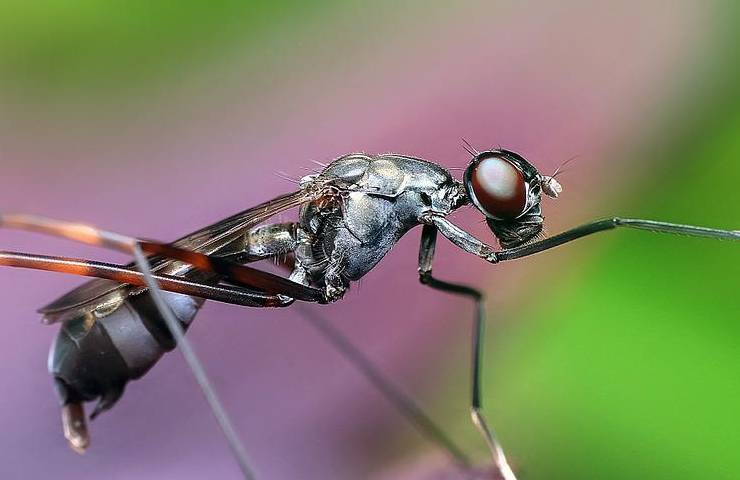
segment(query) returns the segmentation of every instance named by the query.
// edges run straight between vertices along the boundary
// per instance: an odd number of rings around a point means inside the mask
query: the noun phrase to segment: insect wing
[[[209,255],[218,253],[249,230],[279,213],[319,199],[328,194],[327,188],[312,185],[292,193],[285,194],[236,214],[199,230],[177,240],[172,244],[178,247],[192,250]],[[131,292],[140,292],[142,288],[123,285],[106,279],[96,279],[83,284],[38,310],[43,316],[46,323],[54,323],[85,315],[101,307],[119,305]],[[151,261],[152,271],[161,273],[176,274],[185,276],[193,270],[192,266],[177,261],[154,257]]]

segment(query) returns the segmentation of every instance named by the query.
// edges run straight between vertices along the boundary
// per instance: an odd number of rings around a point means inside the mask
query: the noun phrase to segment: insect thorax
[[[310,245],[296,251],[299,260],[308,268],[313,281],[321,285],[327,273],[339,274],[345,283],[357,280],[370,271],[408,230],[419,224],[419,219],[431,210],[446,215],[458,204],[459,185],[445,169],[433,163],[410,157],[391,155],[370,156],[362,154],[352,154],[337,159],[316,176],[315,180],[329,183],[337,190],[334,196],[307,205],[301,210],[300,225],[310,239]]]

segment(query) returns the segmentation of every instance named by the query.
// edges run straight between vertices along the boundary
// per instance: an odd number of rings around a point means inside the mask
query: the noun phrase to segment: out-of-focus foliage
[[[157,206],[164,202],[205,224],[215,219],[211,206],[260,197],[251,190],[265,182],[251,172],[288,168],[296,174],[313,159],[327,160],[339,145],[385,151],[400,145],[451,165],[465,161],[443,149],[471,131],[482,141],[553,147],[553,155],[578,151],[581,126],[562,137],[544,117],[563,114],[562,123],[598,123],[616,138],[626,129],[609,105],[637,95],[623,83],[656,83],[635,63],[607,89],[600,90],[601,67],[576,69],[578,59],[595,62],[610,45],[630,45],[612,61],[615,73],[635,54],[637,33],[661,29],[664,14],[652,4],[647,16],[638,2],[618,12],[615,30],[597,39],[591,12],[567,3],[564,13],[533,5],[466,3],[395,2],[195,1],[7,0],[0,3],[0,100],[21,108],[2,109],[0,137],[3,170],[3,198],[50,216],[65,210],[84,220],[103,219],[149,234],[138,222],[172,227],[171,233],[184,234]],[[486,409],[523,479],[740,479],[740,384],[740,245],[622,230],[600,234],[546,254],[572,258],[560,273],[531,279],[538,292],[496,298],[497,284],[483,287],[494,301],[486,362]],[[299,330],[301,323],[259,322],[272,313],[229,309],[208,303],[212,318],[200,318],[193,332],[209,359],[261,471],[300,472],[304,478],[326,478],[326,472],[384,470],[378,451],[403,464],[403,439],[412,430],[395,417],[373,432],[383,401],[354,390],[327,368],[339,366],[338,358],[315,363],[327,346]],[[0,365],[5,366],[7,436],[2,473],[54,470],[55,475],[193,476],[219,475],[234,466],[202,406],[187,407],[195,397],[172,355],[128,392],[123,402],[95,425],[96,447],[83,460],[69,455],[58,431],[58,413],[43,363],[52,332],[26,323],[35,306],[61,293],[67,282],[38,288],[34,274],[2,271],[6,335]],[[608,215],[615,214],[740,229],[740,70],[731,60],[740,41],[731,7],[707,6],[710,15],[726,21],[710,31],[713,59],[685,56],[702,64],[692,79],[665,78],[666,91],[685,88],[649,122],[652,130],[608,159],[584,159],[600,167],[631,164],[625,157],[646,159],[639,177],[620,171]],[[482,441],[464,415],[469,366],[425,363],[408,351],[435,341],[426,328],[441,315],[429,294],[415,283],[413,253],[407,269],[397,274],[385,263],[356,295],[369,302],[337,319],[388,369],[408,364],[460,409],[440,422],[483,460]],[[176,100],[187,103],[225,95],[206,109],[217,121],[177,112],[146,120],[173,88],[207,78]],[[123,127],[102,140],[87,130],[127,104],[137,105],[110,125],[139,125],[164,144],[185,143],[196,150],[188,164],[172,150]],[[144,164],[194,187],[190,199],[135,170]],[[404,310],[429,321],[415,331],[387,296],[403,291]],[[385,349],[373,348],[369,325],[388,341]],[[680,35],[654,38],[671,43],[693,36],[669,22]],[[89,119],[74,120],[78,108],[93,105]],[[649,21],[633,32],[631,13]],[[237,82],[241,89],[211,84],[212,79]],[[198,213],[199,204],[219,192],[222,196]],[[453,317],[446,332],[469,326]],[[223,106],[234,98],[243,102],[234,113]],[[153,430],[146,446],[139,443],[144,428]],[[546,215],[557,216],[558,203],[546,204]],[[640,52],[673,50],[639,44]],[[440,370],[460,375],[447,385]],[[185,429],[180,414],[196,411]],[[39,466],[34,448],[45,451],[45,463]],[[431,448],[415,436],[410,448]],[[170,131],[168,125],[179,121],[194,124]],[[539,33],[577,32],[553,39]],[[575,190],[564,175],[565,198]],[[367,292],[387,279],[376,298]],[[21,137],[24,124],[39,128]],[[480,269],[466,279],[478,285]],[[260,130],[269,119],[278,130]],[[515,134],[531,129],[543,137]],[[161,451],[146,447],[160,439]],[[649,65],[663,56],[644,56]],[[17,413],[34,410],[32,420]],[[57,253],[37,244],[40,253]]]
[[[578,249],[581,262],[562,274],[563,279],[540,292],[534,302],[514,307],[506,314],[518,323],[502,345],[491,338],[490,345],[503,351],[490,355],[489,402],[502,419],[500,429],[527,478],[609,479],[642,478],[675,480],[700,478],[731,479],[740,477],[740,414],[737,407],[740,403],[740,250],[736,243],[666,236],[641,232],[605,233],[566,248]],[[740,73],[736,65],[719,60],[697,80],[685,97],[677,99],[663,125],[650,135],[643,147],[625,147],[625,153],[661,160],[626,192],[614,205],[619,211],[604,213],[739,229],[740,209],[737,192],[740,175]],[[720,60],[739,40],[737,36],[724,40],[716,52]]]
[[[282,22],[297,22],[309,5],[303,2],[231,1],[209,3],[190,1],[123,2],[114,4],[98,0],[71,2],[52,0],[33,1],[7,0],[0,5],[0,78],[5,88],[43,95],[71,95],[76,98],[87,97],[101,91],[110,94],[111,90],[132,91],[158,84],[178,81],[177,73],[233,52]]]

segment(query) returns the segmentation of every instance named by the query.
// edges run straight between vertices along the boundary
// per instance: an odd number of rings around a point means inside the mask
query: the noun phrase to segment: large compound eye
[[[518,218],[525,211],[527,200],[526,182],[523,173],[505,158],[495,155],[483,159],[473,166],[470,175],[471,188],[478,206],[491,216],[502,220]]]

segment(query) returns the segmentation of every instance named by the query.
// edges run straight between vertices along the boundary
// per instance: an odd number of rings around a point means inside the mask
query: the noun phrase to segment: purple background
[[[610,196],[639,172],[640,164],[618,155],[619,148],[641,133],[647,119],[674,85],[672,77],[691,68],[681,60],[696,48],[704,17],[691,8],[644,7],[652,16],[634,6],[611,6],[607,16],[597,5],[568,9],[507,7],[453,10],[436,5],[423,9],[399,9],[385,4],[375,12],[343,7],[327,18],[307,18],[298,32],[278,26],[255,43],[234,47],[232,56],[183,73],[163,89],[139,92],[131,98],[90,102],[10,102],[2,114],[2,209],[86,222],[124,233],[168,240],[295,187],[275,172],[298,178],[315,168],[311,160],[324,162],[349,151],[397,152],[420,156],[452,168],[463,168],[469,158],[460,145],[463,137],[479,148],[501,145],[520,152],[546,173],[574,154],[582,158],[563,179],[566,194],[562,200],[544,205],[551,233],[605,212]],[[399,461],[407,449],[428,450],[373,389],[292,310],[258,310],[208,303],[189,333],[239,429],[262,478],[357,478],[377,469],[382,462]],[[0,297],[4,304],[0,372],[5,387],[0,407],[2,478],[205,478],[238,478],[238,470],[179,353],[169,354],[144,380],[131,384],[118,406],[92,423],[93,448],[81,459],[68,449],[61,435],[58,408],[46,369],[46,354],[57,328],[40,326],[34,310],[80,282],[64,275],[0,269]],[[445,418],[458,422],[453,431],[467,431],[467,390],[439,392],[439,380],[459,375],[464,387],[470,305],[424,289],[416,279],[417,231],[413,231],[341,302],[321,309],[391,376]],[[487,286],[492,309],[512,299],[523,287],[545,285],[573,252],[537,265],[505,265],[492,269],[441,241],[435,270],[441,276]],[[123,260],[120,255],[29,234],[2,231],[2,249]],[[491,236],[474,212],[460,213],[455,221],[486,240]]]

